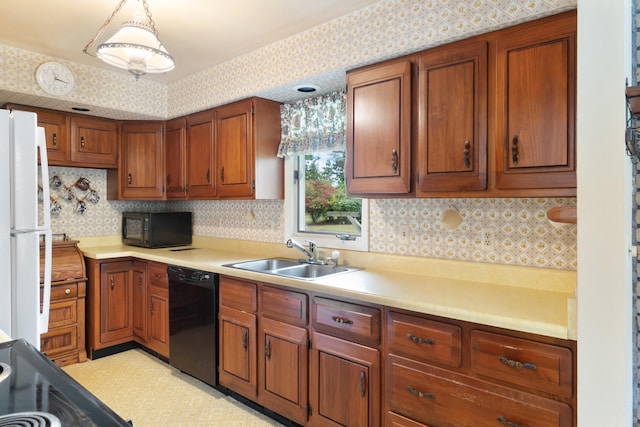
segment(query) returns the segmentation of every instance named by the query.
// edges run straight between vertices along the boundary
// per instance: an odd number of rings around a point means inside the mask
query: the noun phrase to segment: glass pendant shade
[[[127,70],[137,78],[148,73],[161,73],[171,71],[175,66],[174,61],[157,37],[152,28],[145,24],[138,22],[125,22],[119,31],[97,48],[97,56],[106,63]]]

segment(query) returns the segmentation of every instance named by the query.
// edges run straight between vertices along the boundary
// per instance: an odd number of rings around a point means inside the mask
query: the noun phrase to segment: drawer
[[[77,300],[69,300],[67,301],[53,302],[50,304],[49,321],[49,328],[52,329],[62,326],[76,324],[77,322]]]
[[[77,298],[78,292],[78,287],[76,282],[72,284],[52,285],[50,299],[52,302],[54,301],[75,298]]]
[[[257,284],[224,276],[220,278],[219,284],[220,304],[225,306],[234,308],[245,311],[257,311]]]
[[[393,412],[389,411],[386,415],[385,420],[385,426],[388,427],[430,427],[425,424],[417,422],[405,417],[399,415]]]
[[[528,388],[550,393],[560,396],[571,397],[573,393],[573,352],[567,348],[502,335],[483,331],[473,330],[471,334],[471,366],[473,370],[482,375]]]
[[[69,327],[55,328],[56,329],[51,328],[46,334],[41,334],[41,351],[49,357],[52,357],[58,354],[76,350],[78,349],[77,340],[77,326],[67,326]]]
[[[314,297],[312,324],[316,330],[325,332],[340,337],[359,342],[363,342],[367,344],[378,344],[380,336],[380,311],[376,308],[318,297]]]
[[[390,354],[387,364],[387,397],[390,411],[419,422],[441,427],[494,427],[501,426],[572,427],[572,409],[563,403],[489,383],[481,380],[454,373],[450,371],[399,357]]]
[[[168,282],[167,265],[165,264],[153,262],[149,262],[148,267],[149,283],[153,286],[168,289]]]
[[[301,325],[306,325],[308,321],[308,298],[306,294],[267,286],[262,286],[260,290],[260,301],[261,313],[266,316],[292,324]]]
[[[394,312],[389,312],[387,326],[389,350],[390,352],[408,356],[421,361],[438,363],[453,367],[459,367],[461,363],[461,328],[457,326]]]

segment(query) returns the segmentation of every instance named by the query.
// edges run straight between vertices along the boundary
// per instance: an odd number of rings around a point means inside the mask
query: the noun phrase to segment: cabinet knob
[[[68,295],[72,292],[71,291],[68,287],[67,289],[65,289],[64,293]]]

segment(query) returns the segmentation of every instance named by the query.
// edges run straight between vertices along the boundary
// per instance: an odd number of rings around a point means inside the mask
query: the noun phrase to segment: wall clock
[[[72,90],[74,86],[74,78],[72,72],[65,66],[56,62],[46,62],[37,67],[36,73],[36,80],[39,86],[46,92],[52,95],[61,96],[69,94]]]

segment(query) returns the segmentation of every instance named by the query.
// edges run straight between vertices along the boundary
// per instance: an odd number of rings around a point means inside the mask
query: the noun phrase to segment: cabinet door
[[[147,302],[147,291],[146,274],[142,269],[133,267],[132,272],[132,307],[133,305],[132,322],[133,333],[143,345],[147,340]]]
[[[214,198],[216,194],[215,151],[215,135],[214,131],[215,123],[215,112],[212,110],[202,112],[187,117],[187,194],[190,199],[207,199]]]
[[[483,41],[472,43],[463,42],[429,50],[418,57],[419,71],[419,81],[418,94],[419,99],[418,152],[418,192],[427,192],[483,190],[487,187],[487,55],[488,50],[487,43]]]
[[[82,116],[71,116],[71,160],[79,165],[83,165],[107,168],[117,168],[117,127],[115,121]]]
[[[237,310],[226,306],[221,306],[219,314],[219,337],[220,349],[219,378],[220,384],[250,399],[257,400],[257,326],[256,315]]]
[[[107,263],[101,265],[100,294],[100,339],[101,343],[106,343],[112,341],[125,340],[131,337],[133,324],[132,318],[133,314],[132,301],[132,287],[130,270],[132,265],[130,261]]]
[[[300,424],[306,424],[308,399],[307,395],[308,363],[308,334],[307,329],[262,317],[260,322],[259,348],[263,349],[259,354],[259,402],[269,409],[286,417]]]
[[[166,155],[166,195],[167,199],[183,199],[187,197],[186,187],[187,145],[186,118],[179,118],[167,122],[166,127],[165,147]]]
[[[252,103],[250,99],[216,108],[217,122],[217,153],[219,183],[218,184],[218,197],[248,197],[253,195],[254,189],[254,145]]]
[[[159,122],[129,122],[122,125],[120,150],[121,156],[119,176],[122,193],[122,198],[138,200],[149,199],[164,199],[164,156],[163,123]]]
[[[403,61],[347,74],[347,144],[346,167],[347,189],[350,194],[405,194],[410,191],[411,165],[411,62]]]
[[[380,407],[380,356],[378,350],[326,335],[314,333],[313,349],[311,353],[310,400],[312,407],[309,426],[346,426],[355,427],[364,426],[375,427],[380,425],[381,412]]]
[[[553,19],[525,30],[519,28],[517,32],[505,32],[497,39],[497,142],[496,153],[497,187],[503,189],[576,188],[575,139],[575,115],[576,17],[572,14]]]
[[[166,264],[153,262],[148,262],[148,285],[147,289],[148,301],[148,324],[147,347],[166,357],[170,357],[169,350],[169,322],[168,283],[167,268]]]

